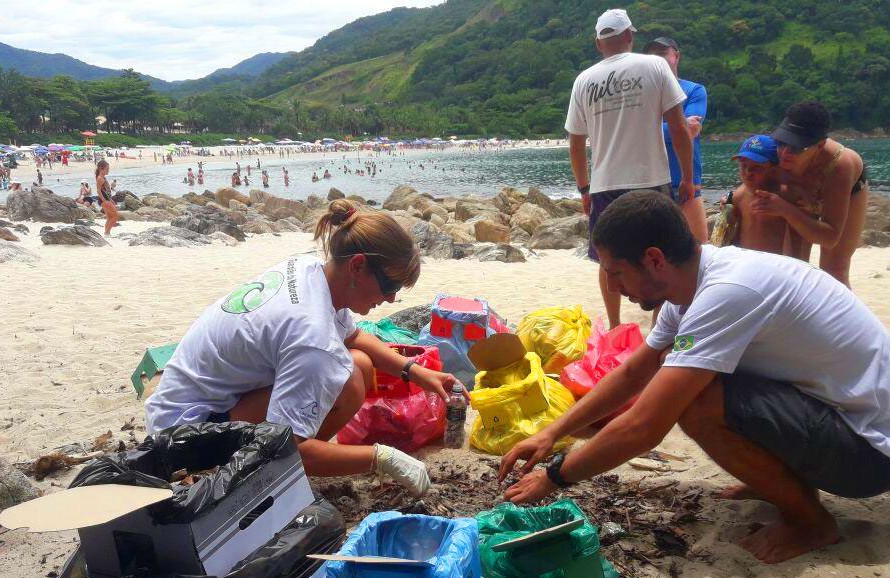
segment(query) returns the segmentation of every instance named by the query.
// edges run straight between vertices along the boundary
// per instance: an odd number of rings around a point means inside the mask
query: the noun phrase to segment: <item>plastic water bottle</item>
[[[458,382],[453,385],[446,407],[446,427],[444,437],[444,446],[448,448],[462,448],[465,436],[465,425],[467,410],[467,402],[464,396],[464,389],[462,384]]]
[[[710,241],[713,246],[720,247],[730,244],[733,239],[735,231],[735,224],[733,216],[733,208],[732,198],[733,192],[728,193],[724,207],[718,215],[714,225]]]

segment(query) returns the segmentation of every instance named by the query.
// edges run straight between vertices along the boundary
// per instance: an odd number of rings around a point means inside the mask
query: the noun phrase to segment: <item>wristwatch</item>
[[[577,187],[578,192],[582,195],[587,194],[590,192],[590,184],[588,184],[582,187],[580,186]]]
[[[551,459],[546,467],[546,474],[550,481],[560,488],[565,488],[570,487],[573,483],[566,481],[560,473],[560,470],[566,457],[566,453],[556,453]]]
[[[401,379],[405,382],[409,382],[410,378],[409,373],[412,366],[418,363],[412,359],[407,362],[403,368],[401,372]]]

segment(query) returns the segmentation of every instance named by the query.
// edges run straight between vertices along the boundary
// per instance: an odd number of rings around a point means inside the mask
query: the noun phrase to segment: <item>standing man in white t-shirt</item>
[[[612,8],[601,15],[596,23],[596,46],[604,59],[578,75],[573,87],[565,128],[569,134],[571,164],[591,231],[603,210],[613,201],[631,190],[654,189],[671,195],[671,177],[661,123],[666,120],[680,166],[681,175],[678,191],[679,202],[683,203],[694,196],[692,143],[682,106],[686,96],[669,66],[663,58],[632,53],[634,28],[625,10]],[[600,268],[599,281],[611,329],[620,324],[620,294],[607,291],[604,272]],[[586,146],[589,138],[592,150],[592,169],[588,172]],[[592,260],[600,262],[595,247],[590,242],[588,254]]]
[[[768,501],[777,507],[781,519],[742,538],[739,544],[765,563],[777,563],[835,543],[840,539],[836,520],[820,503],[819,490],[850,498],[872,497],[890,490],[890,334],[878,318],[846,287],[826,273],[796,259],[737,248],[700,245],[692,235],[680,209],[669,197],[648,190],[625,194],[604,212],[592,233],[609,285],[648,311],[664,305],[646,343],[550,427],[514,447],[503,459],[500,475],[502,480],[518,459],[526,460],[523,479],[504,494],[515,503],[540,500],[554,490],[608,471],[655,447],[677,423],[717,464],[744,484],[723,490],[723,499]],[[552,453],[555,441],[575,433],[619,409],[637,395],[639,400],[625,413],[614,419],[580,449],[554,458],[546,470],[531,471],[533,465]]]

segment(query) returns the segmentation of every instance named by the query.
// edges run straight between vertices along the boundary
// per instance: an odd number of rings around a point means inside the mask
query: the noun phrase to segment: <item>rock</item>
[[[94,227],[98,226],[100,225],[93,220],[77,219],[74,224],[83,226]]]
[[[221,207],[228,207],[231,200],[236,200],[244,204],[249,206],[251,202],[250,198],[244,195],[235,189],[230,187],[224,187],[217,190],[215,195],[216,201]]]
[[[460,221],[468,221],[477,217],[481,217],[498,222],[506,222],[506,218],[501,213],[491,202],[487,202],[477,199],[461,199],[457,201],[454,213],[456,219]]]
[[[78,225],[75,225],[67,227],[63,227],[41,234],[41,241],[46,245],[96,246],[94,247],[108,246],[109,244],[103,236],[90,228]]]
[[[138,221],[136,222],[146,221],[146,218],[136,213],[131,211],[122,210],[118,212],[118,217],[120,222],[127,221]],[[151,207],[143,207],[143,209],[159,210],[161,209],[155,209]]]
[[[29,234],[30,230],[28,227],[21,223],[17,223],[12,227],[13,231],[18,233]],[[75,220],[75,224],[83,224],[79,220]]]
[[[242,226],[242,230],[246,233],[255,234],[269,234],[274,232],[269,223],[262,220],[255,220],[249,222]]]
[[[236,246],[238,243],[238,241],[232,237],[224,233],[217,231],[207,236],[212,240],[221,242],[228,246]]]
[[[128,242],[130,246],[155,246],[172,247],[191,247],[210,244],[212,239],[208,236],[184,228],[172,226],[162,226],[148,229],[140,233]]]
[[[301,226],[294,224],[290,219],[282,219],[269,224],[271,225],[276,232],[296,232],[301,230]]]
[[[555,201],[535,187],[530,187],[526,200],[527,203],[535,204],[543,209],[553,218],[570,216],[573,212],[568,209],[564,208],[556,203]]]
[[[38,497],[39,495],[37,488],[35,488],[24,474],[4,460],[0,459],[0,511]]]
[[[543,208],[538,205],[531,203],[525,203],[519,206],[513,214],[510,221],[511,227],[523,229],[529,235],[533,234],[536,229],[545,221],[552,218],[550,214]]]
[[[431,315],[431,306],[427,304],[400,310],[388,316],[389,320],[393,322],[397,326],[419,333],[424,326],[430,323]]]
[[[446,220],[438,214],[431,214],[429,219],[426,220],[440,228],[446,224]]]
[[[561,199],[557,201],[557,205],[567,211],[569,211],[569,214],[578,213],[583,213],[583,205],[581,199]]]
[[[298,200],[286,199],[269,195],[264,202],[260,212],[271,219],[278,220],[293,217],[302,221],[307,212],[307,208],[306,204]]]
[[[244,241],[246,238],[243,231],[226,214],[215,209],[209,204],[204,207],[191,206],[183,215],[174,218],[171,222],[171,226],[185,228],[206,235],[219,231],[231,236],[239,241]]]
[[[504,187],[498,195],[493,200],[493,204],[500,212],[512,215],[520,206],[526,202],[527,195],[511,187]]]
[[[259,203],[265,203],[267,199],[273,197],[273,195],[265,191],[258,189],[251,189],[249,193],[249,198],[251,205]]]
[[[418,247],[422,255],[440,259],[450,259],[453,255],[453,246],[454,242],[452,237],[431,223],[424,221],[419,221],[411,228],[410,233]]]
[[[141,216],[142,220],[149,221],[166,222],[175,216],[166,210],[155,207],[148,206],[144,206],[136,210],[135,214]]]
[[[367,200],[367,205],[370,206],[378,206],[379,204],[376,200],[370,199]]]
[[[300,220],[302,224],[302,231],[311,233],[314,232],[317,223],[321,216],[327,213],[327,209],[313,209],[306,212]]]
[[[873,229],[866,229],[862,235],[861,244],[865,246],[880,247],[886,247],[890,246],[890,232],[881,231]]]
[[[363,197],[359,195],[348,195],[346,198],[356,204],[361,205],[368,205],[373,204],[369,201],[368,201]],[[376,205],[376,202],[372,203]]]
[[[135,211],[144,206],[142,202],[134,194],[129,191],[122,191],[124,198],[122,202],[120,203],[126,210]]]
[[[38,234],[41,235],[45,234],[46,232],[53,231],[55,227],[49,226],[45,226],[40,229]]]
[[[203,195],[198,195],[193,192],[189,192],[182,196],[181,198],[192,204],[202,206],[206,205],[211,199]]]
[[[890,198],[878,193],[869,194],[865,229],[870,229],[890,233]]]
[[[176,199],[168,195],[160,193],[152,193],[143,197],[142,201],[143,205],[169,211],[173,210],[174,207],[181,205],[187,205],[189,204],[187,200],[182,198]]]
[[[473,243],[476,239],[474,226],[459,222],[450,222],[441,227],[443,231],[453,237],[455,243]]]
[[[529,240],[531,236],[527,231],[517,226],[513,226],[510,231],[510,238],[512,243],[519,244],[526,244]]]
[[[498,261],[508,263],[526,262],[526,258],[520,249],[512,245],[504,243],[497,243],[495,244],[484,244],[476,246],[473,252],[475,257],[482,261]]]
[[[499,223],[495,223],[490,221],[483,220],[476,222],[474,230],[476,240],[480,242],[509,243],[510,239],[510,228]]]
[[[13,232],[8,229],[4,227],[0,227],[0,240],[3,240],[13,242],[18,242],[21,240]]]
[[[575,216],[552,219],[543,222],[535,231],[528,242],[528,246],[532,249],[569,249],[577,247],[586,242],[588,221],[585,215],[575,215]]]
[[[306,200],[306,206],[310,209],[318,209],[327,208],[328,204],[325,200],[318,196],[310,193]]]
[[[435,215],[441,218],[443,222],[447,222],[450,216],[449,212],[442,206],[431,202],[424,207],[421,211],[421,216],[424,220],[431,221],[433,216]]]
[[[340,191],[335,187],[331,187],[327,196],[327,200],[330,201],[346,198],[345,194]]]
[[[229,219],[234,223],[238,225],[245,225],[248,221],[248,213],[246,212],[235,210],[231,210],[226,213]]]
[[[418,203],[421,196],[414,188],[403,185],[396,187],[383,204],[383,208],[391,211],[402,210],[406,210],[414,206]]]
[[[236,200],[233,199],[228,202],[228,208],[232,211],[240,211],[245,212],[249,209],[247,205]]]
[[[26,220],[30,219],[39,222],[72,223],[83,214],[77,209],[90,210],[76,204],[73,199],[59,196],[48,189],[40,187],[36,187],[30,190],[17,191],[10,194],[7,200],[7,207],[10,219],[14,221]]]
[[[39,260],[39,255],[29,250],[23,248],[11,242],[0,240],[0,263],[11,262],[33,263]]]

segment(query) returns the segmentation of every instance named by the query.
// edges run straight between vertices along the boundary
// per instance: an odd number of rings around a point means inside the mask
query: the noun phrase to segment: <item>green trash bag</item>
[[[360,321],[356,324],[358,329],[376,336],[383,342],[390,343],[413,345],[418,341],[419,334],[396,325],[386,317],[377,322],[367,321]]]
[[[573,500],[563,499],[548,506],[527,508],[519,507],[509,502],[500,504],[492,510],[481,512],[475,517],[479,527],[480,553],[484,577],[489,578],[562,578],[577,576],[602,576],[606,578],[619,578],[619,574],[611,564],[601,556],[597,527],[592,524]],[[548,542],[554,546],[549,548],[543,543],[509,552],[493,552],[493,546],[545,529],[581,518],[585,524],[560,540],[571,540],[570,548],[563,541],[558,545],[553,544],[561,539],[553,538]]]

